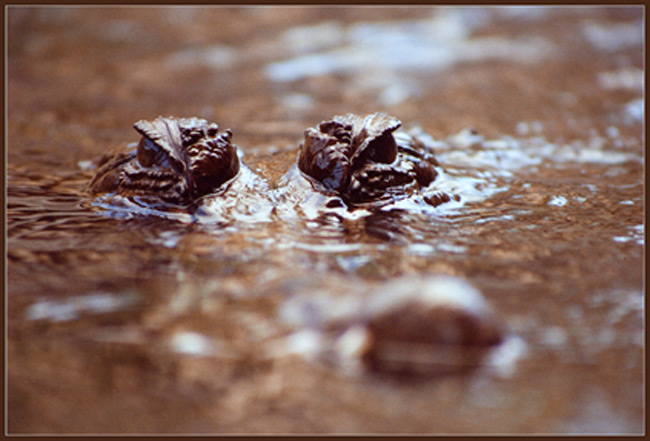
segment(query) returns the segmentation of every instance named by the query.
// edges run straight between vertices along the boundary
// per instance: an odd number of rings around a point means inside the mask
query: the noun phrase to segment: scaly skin
[[[199,118],[187,118],[159,117],[153,121],[142,120],[135,123],[134,127],[142,136],[136,151],[117,154],[101,166],[89,186],[91,193],[114,192],[123,196],[152,196],[168,203],[186,205],[207,194],[214,192],[237,175],[240,166],[237,154],[237,147],[229,142],[233,133],[229,130],[218,134],[218,125]]]
[[[306,129],[304,142],[300,147],[299,168],[304,173],[322,184],[325,189],[336,193],[347,202],[354,204],[387,199],[393,196],[410,194],[430,184],[438,176],[435,167],[438,163],[425,146],[415,140],[407,145],[398,144],[392,133],[401,126],[401,122],[395,118],[379,112],[365,117],[348,114],[344,116],[336,116],[330,121],[321,122],[317,127]]]

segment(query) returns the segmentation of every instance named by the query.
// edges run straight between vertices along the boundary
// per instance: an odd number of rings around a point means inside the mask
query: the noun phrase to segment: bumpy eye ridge
[[[239,172],[239,162],[235,149],[228,145],[219,145],[214,142],[207,142],[192,147],[198,153],[191,159],[190,172],[192,183],[192,193],[195,198],[213,192],[226,182],[234,177]]]

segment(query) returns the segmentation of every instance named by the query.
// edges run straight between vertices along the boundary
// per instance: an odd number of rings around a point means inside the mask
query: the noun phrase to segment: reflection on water
[[[82,314],[103,314],[123,309],[133,302],[128,296],[117,297],[104,293],[94,293],[87,295],[61,301],[45,300],[31,304],[25,311],[25,317],[29,320],[48,320],[58,322],[78,319]]]
[[[353,288],[348,280],[345,289],[332,289],[324,282],[319,283],[316,290],[302,290],[282,304],[279,317],[299,330],[287,339],[288,352],[334,365],[346,372],[358,375],[374,371],[397,374],[440,375],[461,372],[482,366],[500,367],[500,371],[513,370],[517,360],[523,351],[523,342],[518,337],[512,336],[496,321],[482,294],[461,279],[445,277],[396,279],[369,293],[362,288]],[[340,293],[333,297],[332,292]]]
[[[644,188],[642,10],[634,7],[606,8],[31,8],[9,8],[8,106],[8,421],[10,433],[558,433],[641,433],[643,425],[643,327]],[[205,197],[193,210],[169,212],[113,196],[92,199],[86,190],[96,160],[109,149],[133,142],[132,122],[161,115],[196,116],[233,128],[245,165],[227,193]],[[429,191],[460,195],[458,199],[434,207],[415,196],[382,206],[347,210],[313,188],[295,166],[303,130],[337,114],[381,111],[400,117],[405,133],[420,137],[441,164]],[[428,290],[449,301],[444,305],[417,301]],[[502,337],[498,344],[486,337],[497,327]],[[441,289],[435,280],[454,280]]]

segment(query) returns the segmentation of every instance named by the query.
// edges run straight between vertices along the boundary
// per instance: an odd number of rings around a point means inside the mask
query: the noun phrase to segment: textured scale
[[[237,175],[240,166],[236,146],[231,143],[232,134],[230,130],[220,133],[218,125],[199,118],[185,118],[159,117],[152,121],[141,120],[134,124],[135,130],[142,135],[135,151],[117,154],[102,165],[89,185],[92,193],[114,192],[124,196],[151,196],[173,204],[188,204],[205,195],[214,192]]]

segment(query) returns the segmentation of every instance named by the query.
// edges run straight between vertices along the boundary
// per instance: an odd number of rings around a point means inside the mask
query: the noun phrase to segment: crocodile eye
[[[140,164],[144,167],[150,167],[156,164],[160,154],[161,154],[159,147],[150,140],[144,137],[142,137],[138,145],[137,152],[137,159]]]
[[[369,160],[374,162],[383,163],[392,163],[395,159],[397,155],[397,146],[394,138],[391,133],[386,133],[373,139],[368,143],[360,157],[361,163],[365,162]]]

